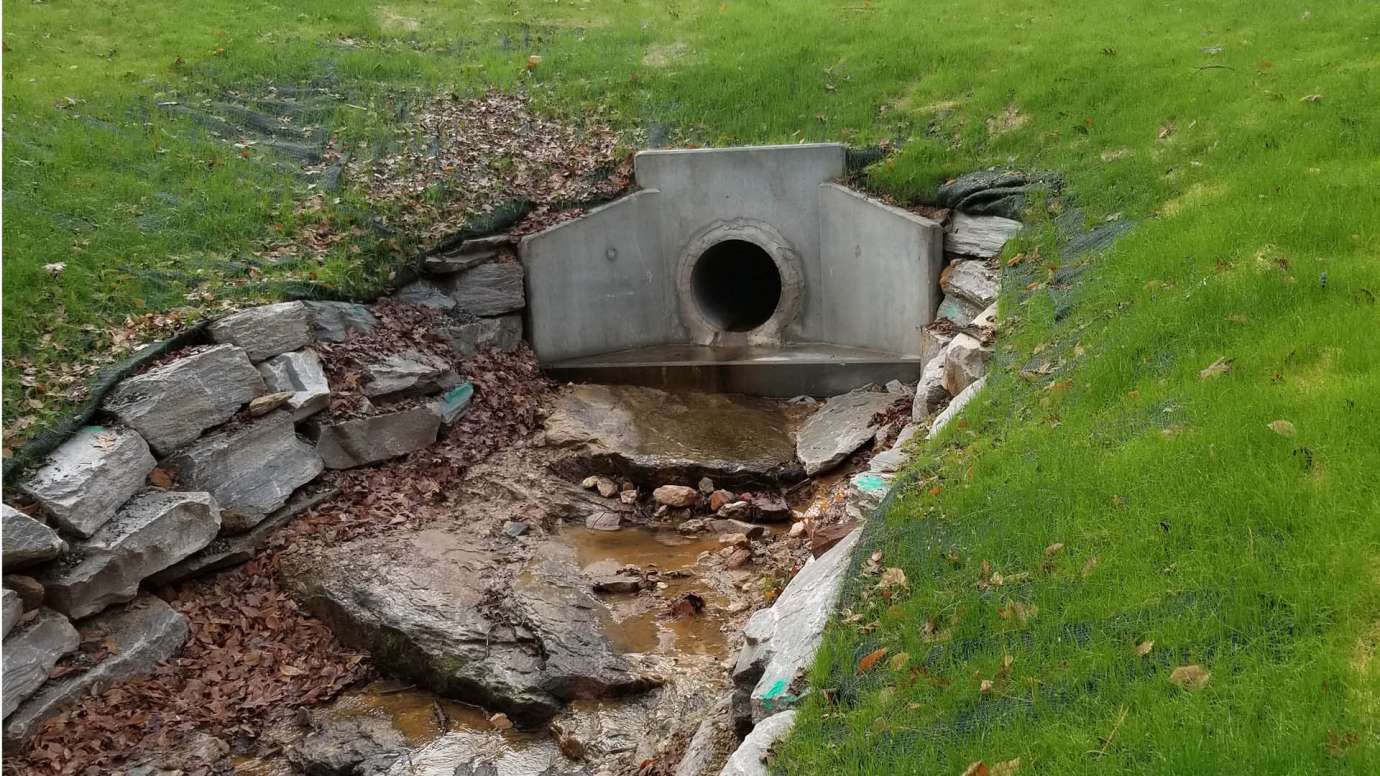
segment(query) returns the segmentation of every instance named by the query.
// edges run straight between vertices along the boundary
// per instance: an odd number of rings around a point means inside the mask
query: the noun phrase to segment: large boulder
[[[791,433],[794,424],[781,404],[762,399],[731,395],[667,391],[635,386],[577,385],[560,396],[545,423],[547,442],[562,448],[566,458],[562,465],[569,477],[582,478],[593,472],[617,474],[652,485],[695,482],[706,476],[719,484],[735,488],[795,481],[802,477]]]
[[[735,683],[744,688],[752,687],[750,695],[753,719],[760,720],[790,706],[796,697],[792,691],[801,675],[813,662],[825,628],[837,605],[852,551],[858,540],[861,531],[854,530],[818,558],[811,559],[790,581],[771,607],[755,612],[744,627],[745,644],[739,654],[733,672]]]
[[[60,527],[82,537],[88,537],[113,515],[117,508],[141,488],[156,462],[143,438],[128,428],[88,426],[82,428],[53,452],[39,469],[23,485],[23,490],[35,499]]]
[[[436,332],[461,358],[467,358],[482,350],[512,351],[521,343],[523,330],[522,319],[518,313],[491,318],[480,318],[472,321],[450,325],[441,328]]]
[[[280,410],[236,428],[206,436],[164,461],[182,486],[208,491],[213,495],[222,512],[224,528],[227,533],[237,533],[250,529],[270,513],[284,505],[295,489],[317,477],[324,469],[322,459],[314,447],[296,435],[291,414]]]
[[[519,262],[486,262],[456,275],[449,293],[458,308],[478,316],[496,316],[522,309],[525,304],[524,281],[524,270]]]
[[[944,249],[946,253],[981,258],[991,258],[999,254],[1007,241],[1019,231],[1023,225],[1020,221],[996,216],[974,216],[958,212],[950,220],[946,228]]]
[[[378,361],[366,365],[363,369],[362,392],[368,397],[375,399],[396,399],[433,394],[457,386],[461,381],[446,360],[433,354],[410,349],[397,353],[391,354]]]
[[[950,395],[956,396],[974,382],[985,375],[992,355],[992,348],[968,333],[959,333],[946,350],[944,361],[944,386]]]
[[[259,364],[258,368],[269,390],[275,392],[292,392],[291,396],[285,404],[291,410],[293,421],[300,421],[328,407],[331,399],[330,387],[318,354],[310,348],[274,356]]]
[[[375,316],[363,305],[354,303],[326,301],[309,301],[304,303],[313,339],[317,341],[334,342],[344,342],[352,331],[369,331],[377,322]]]
[[[441,423],[441,418],[437,411],[426,405],[396,412],[351,420],[315,423],[311,429],[321,458],[327,468],[344,469],[361,466],[385,460],[423,448],[435,442]]]
[[[66,549],[65,542],[48,526],[7,505],[2,505],[0,511],[3,515],[3,529],[0,538],[3,548],[2,564],[6,571],[14,570],[55,558]]]
[[[855,391],[830,398],[801,426],[797,436],[796,452],[808,476],[828,471],[875,437],[875,430],[871,428],[871,420],[876,413],[885,409],[895,402],[897,397],[887,392]]]
[[[222,517],[210,493],[150,491],[135,497],[88,541],[76,546],[62,563],[42,575],[47,605],[76,619],[94,614],[114,604],[127,602],[134,598],[143,579],[177,562],[210,543],[220,528]]]
[[[983,261],[978,260],[956,261],[948,267],[943,274],[941,285],[947,298],[958,296],[981,310],[994,303],[1000,290],[996,272]]]
[[[266,392],[266,385],[244,350],[233,345],[220,345],[180,358],[119,383],[106,399],[104,408],[124,423],[139,432],[157,455],[167,455],[196,438],[205,430],[228,420],[248,401]]]
[[[181,648],[190,631],[186,618],[156,596],[142,596],[127,607],[101,614],[79,624],[81,641],[100,643],[111,652],[89,669],[50,680],[35,694],[22,703],[6,721],[4,729],[5,746],[17,746],[35,732],[41,724],[84,696],[99,693],[122,682],[151,673],[159,663],[171,657]]]
[[[214,342],[236,345],[244,349],[252,361],[258,362],[281,353],[302,349],[313,341],[307,308],[303,302],[293,301],[255,307],[230,315],[211,324],[208,330]]]
[[[40,609],[35,617],[5,638],[2,651],[3,679],[0,683],[3,687],[3,717],[7,718],[46,681],[50,672],[62,656],[75,650],[79,643],[79,635],[66,616],[50,609]]]
[[[370,651],[380,667],[439,693],[506,713],[517,725],[532,726],[545,722],[569,700],[622,694],[646,689],[653,684],[614,652],[601,627],[602,605],[593,597],[575,564],[573,548],[552,544],[536,554],[540,559],[516,575],[493,564],[493,550],[465,529],[431,529],[354,542],[287,558],[282,573],[286,583],[312,612],[327,622],[343,642]]]

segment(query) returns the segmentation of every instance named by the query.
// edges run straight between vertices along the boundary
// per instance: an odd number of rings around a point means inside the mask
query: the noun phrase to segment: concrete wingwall
[[[943,259],[943,229],[937,222],[880,202],[842,186],[830,183],[818,187],[820,220],[819,251],[823,259],[821,280],[815,293],[820,325],[830,343],[866,347],[907,355],[921,355],[921,329],[933,320],[939,301],[938,281]]]
[[[657,233],[659,192],[648,188],[596,209],[577,219],[524,238],[520,247],[527,274],[527,328],[533,349],[545,361],[680,341],[685,335],[675,313],[674,282],[675,267],[663,261]]]

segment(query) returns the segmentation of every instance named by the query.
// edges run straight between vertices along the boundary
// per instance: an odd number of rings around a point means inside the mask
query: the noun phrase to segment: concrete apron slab
[[[895,378],[915,380],[922,366],[922,328],[934,319],[944,240],[941,225],[832,183],[844,174],[845,147],[838,144],[642,152],[635,159],[637,181],[642,190],[571,221],[523,239],[519,252],[528,274],[528,334],[541,363],[562,378],[776,395],[828,395]]]

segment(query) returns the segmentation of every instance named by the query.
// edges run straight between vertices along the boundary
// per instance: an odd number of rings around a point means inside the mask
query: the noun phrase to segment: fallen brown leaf
[[[1173,670],[1169,678],[1170,682],[1185,689],[1195,690],[1204,687],[1209,681],[1211,674],[1197,663],[1178,667]]]
[[[872,669],[888,652],[888,648],[878,648],[858,661],[857,668],[857,673],[862,674]]]

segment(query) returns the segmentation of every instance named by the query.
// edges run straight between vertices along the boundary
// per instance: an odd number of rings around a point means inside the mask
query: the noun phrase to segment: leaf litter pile
[[[339,489],[337,494],[278,530],[254,559],[238,567],[155,591],[189,619],[191,635],[180,653],[147,676],[84,699],[48,721],[22,752],[8,754],[3,767],[7,774],[103,774],[152,754],[175,748],[195,731],[208,732],[234,746],[248,743],[267,726],[290,716],[300,706],[326,701],[373,672],[368,655],[343,647],[324,624],[304,612],[279,584],[280,562],[287,554],[385,532],[414,529],[452,511],[447,499],[471,465],[538,428],[551,387],[527,349],[511,354],[484,352],[455,366],[476,385],[471,409],[435,445],[379,466],[325,473],[321,483]],[[452,354],[425,333],[435,312],[398,304],[379,304],[373,309],[380,322],[371,332],[322,353],[329,370],[349,369],[355,361],[412,347]],[[213,764],[193,759],[179,764],[189,776],[213,773]],[[89,654],[82,665],[100,658]]]
[[[518,234],[533,232],[580,214],[577,206],[611,198],[630,186],[632,170],[631,156],[618,157],[618,134],[609,127],[589,119],[577,126],[535,114],[528,95],[491,91],[474,99],[444,98],[425,103],[397,133],[393,152],[374,159],[350,156],[345,163],[346,179],[363,188],[368,198],[391,224],[427,244],[449,237],[508,202],[522,200],[533,208],[514,230]],[[324,165],[339,164],[347,151],[333,144],[327,151]]]

